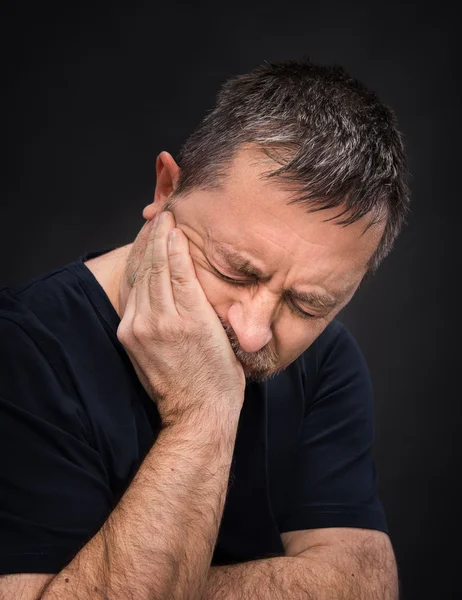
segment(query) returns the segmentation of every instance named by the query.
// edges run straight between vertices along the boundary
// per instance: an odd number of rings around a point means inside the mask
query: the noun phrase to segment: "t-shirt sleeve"
[[[56,574],[63,569],[100,528],[111,511],[113,499],[104,465],[99,454],[92,446],[91,433],[84,409],[78,398],[78,394],[60,374],[57,366],[44,352],[42,347],[20,324],[7,318],[0,319],[0,574],[23,573],[31,572]]]
[[[372,385],[366,362],[354,338],[344,325],[336,321],[318,338],[314,361],[305,368],[317,371],[313,392],[308,399],[300,434],[296,445],[287,499],[280,524],[280,532],[329,527],[352,527],[388,531],[384,510],[378,496],[378,479],[371,452],[374,438],[374,418]]]

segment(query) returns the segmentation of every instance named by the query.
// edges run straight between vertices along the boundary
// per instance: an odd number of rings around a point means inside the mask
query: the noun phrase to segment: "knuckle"
[[[169,261],[171,265],[175,267],[180,268],[184,266],[184,253],[176,248],[175,247],[170,250],[169,257]]]
[[[133,337],[137,340],[141,341],[145,340],[148,336],[148,328],[145,319],[139,316],[135,316],[133,320],[132,329],[131,327]]]
[[[134,317],[132,329],[133,337],[144,346],[151,342],[175,340],[175,328],[168,322],[162,319],[155,318],[154,315],[146,317],[140,315]]]
[[[183,273],[177,273],[172,273],[171,276],[171,282],[172,286],[175,286],[180,291],[185,290],[185,291],[191,288],[191,282],[185,277]]]
[[[151,266],[150,271],[150,275],[158,276],[164,273],[165,269],[165,267],[164,263],[158,260],[154,260]]]
[[[172,276],[179,278],[184,278],[188,271],[188,262],[186,257],[183,252],[179,251],[172,251],[170,255],[169,261],[170,269]]]
[[[182,308],[193,310],[197,305],[197,301],[194,282],[181,275],[179,276],[172,276],[171,281],[172,289],[177,300],[178,300]]]
[[[118,327],[116,332],[118,340],[122,343],[128,343],[130,336],[131,330],[127,323],[126,323],[122,320]]]

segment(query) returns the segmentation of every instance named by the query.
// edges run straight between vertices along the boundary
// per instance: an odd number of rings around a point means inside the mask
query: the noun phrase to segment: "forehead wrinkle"
[[[252,277],[256,277],[263,282],[269,282],[273,276],[264,274],[259,268],[254,265],[239,252],[231,247],[227,248],[213,237],[208,229],[204,236],[209,244],[211,244],[224,260],[233,268],[242,274]],[[334,294],[328,293],[306,292],[291,289],[283,290],[293,298],[317,308],[332,308],[339,304],[339,300]]]

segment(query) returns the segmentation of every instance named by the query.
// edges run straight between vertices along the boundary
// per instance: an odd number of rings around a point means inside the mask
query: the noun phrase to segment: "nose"
[[[279,304],[279,299],[267,290],[261,289],[256,293],[250,292],[249,294],[232,304],[228,312],[228,321],[237,337],[242,350],[249,353],[254,353],[260,350],[268,344],[273,337],[271,326]]]

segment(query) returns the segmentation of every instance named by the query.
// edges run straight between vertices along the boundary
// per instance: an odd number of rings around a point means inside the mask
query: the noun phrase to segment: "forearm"
[[[341,557],[337,559],[323,557],[314,551],[310,557],[309,551],[305,556],[269,558],[226,566],[212,567],[209,572],[205,590],[201,600],[284,600],[288,598],[292,600],[337,600],[341,598],[345,600],[398,600],[398,581],[395,565],[390,570],[380,568],[372,570],[368,567],[362,570],[355,566],[356,559]]]
[[[175,425],[162,430],[126,492],[101,529],[74,558],[52,581],[42,596],[43,600],[64,600],[77,598],[84,600],[137,598],[135,600],[173,598],[180,600],[200,598],[204,588],[223,511],[237,427],[237,417],[229,417],[229,421],[222,419],[219,423]]]

